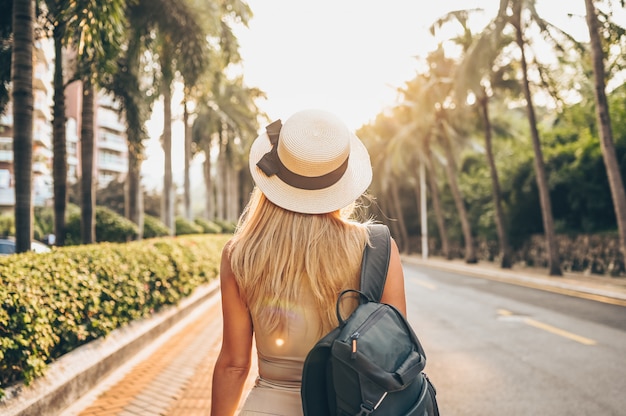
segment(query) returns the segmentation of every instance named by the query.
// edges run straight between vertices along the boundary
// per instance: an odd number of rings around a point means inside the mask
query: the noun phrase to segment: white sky
[[[267,93],[267,99],[259,102],[259,106],[272,119],[286,119],[293,113],[302,109],[314,107],[329,110],[340,116],[350,128],[355,129],[371,120],[384,109],[397,103],[396,89],[414,77],[418,64],[417,56],[423,57],[438,44],[428,31],[430,24],[445,13],[453,10],[482,7],[490,18],[497,11],[498,0],[281,0],[247,0],[254,14],[247,28],[241,27],[236,31],[243,60],[242,69],[246,85],[259,88]],[[162,184],[162,174],[163,154],[158,139],[162,131],[162,106],[155,105],[153,118],[147,127],[152,138],[147,146],[147,159],[144,163],[144,174],[148,188]],[[173,124],[173,161],[176,183],[182,183],[180,172],[183,166],[182,123],[178,121]],[[540,0],[539,4],[549,20],[556,24],[567,19],[562,0]],[[567,1],[567,8],[580,15],[584,15],[584,0]],[[584,27],[584,19],[580,19],[580,26]]]

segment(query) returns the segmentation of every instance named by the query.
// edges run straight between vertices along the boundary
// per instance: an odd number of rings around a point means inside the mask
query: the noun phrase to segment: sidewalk
[[[511,269],[502,269],[496,264],[488,262],[481,262],[474,264],[467,264],[461,259],[448,260],[441,258],[433,257],[425,260],[417,256],[402,256],[403,262],[443,270],[462,272],[470,275],[487,279],[500,281],[543,290],[624,306],[626,306],[626,278],[615,278],[607,276],[594,275],[579,273],[565,273],[560,277],[548,275],[547,269],[515,266]]]
[[[134,359],[65,411],[61,416],[152,416],[156,415],[173,416],[209,416],[211,400],[211,372],[221,344],[221,314],[219,293],[213,296],[177,326],[166,333],[150,349]],[[626,279],[576,274],[567,274],[562,277],[549,277],[546,271],[541,269],[516,268],[504,270],[486,262],[470,265],[460,260],[449,261],[435,258],[426,260],[413,256],[403,256],[403,263],[454,271],[459,271],[479,277],[507,282],[591,299],[626,306]],[[247,389],[254,385],[256,361],[247,382]]]
[[[222,326],[220,297],[218,292],[188,317],[157,340],[150,351],[121,368],[79,401],[63,412],[61,416],[148,416],[157,415],[180,416],[194,416],[209,415],[211,403],[212,370],[220,348]],[[256,377],[256,353],[254,353],[253,369],[247,381],[246,390],[251,388]]]

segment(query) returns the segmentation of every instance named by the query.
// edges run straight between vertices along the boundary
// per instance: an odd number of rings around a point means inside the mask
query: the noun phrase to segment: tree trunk
[[[219,153],[217,159],[217,174],[215,182],[216,196],[215,207],[216,205],[216,218],[222,220],[226,220],[225,209],[225,187],[226,171],[225,167],[226,163],[226,157],[224,132],[224,128],[221,127],[219,137]]]
[[[128,171],[126,183],[126,196],[125,213],[127,218],[138,226],[139,230],[138,237],[138,241],[143,238],[144,215],[143,208],[143,193],[141,185],[141,169],[142,159],[137,150],[136,147],[129,144],[128,165]]]
[[[171,109],[171,85],[172,81],[171,64],[168,53],[164,52],[162,61],[163,79],[164,122],[163,138],[164,162],[164,183],[162,197],[162,220],[169,229],[171,236],[175,234],[173,207],[174,207],[171,149],[172,142],[171,125],[172,120]]]
[[[596,11],[592,0],[585,0],[588,30],[589,29],[594,74],[596,110],[601,147],[612,196],[619,233],[621,251],[626,262],[626,195],[614,144],[608,101],[606,96],[605,85],[605,73],[603,53],[599,32]]]
[[[138,239],[142,239],[144,218],[143,205],[143,192],[141,184],[141,168],[143,160],[143,141],[147,135],[144,130],[145,116],[142,105],[137,97],[142,95],[139,85],[137,72],[140,65],[140,57],[141,49],[139,45],[139,37],[134,28],[129,37],[129,45],[127,51],[128,70],[129,74],[127,87],[128,91],[124,97],[124,108],[126,117],[127,131],[128,161],[128,171],[125,190],[126,194],[125,213],[127,218],[139,227]]]
[[[419,165],[415,166],[416,174],[419,184],[416,188],[418,192],[416,192],[417,200],[417,205],[420,215],[421,250],[422,258],[427,260],[428,256],[428,226],[427,203],[426,171],[425,162],[420,161]]]
[[[431,194],[431,199],[440,236],[442,253],[446,259],[451,260],[452,256],[449,247],[449,241],[443,213],[441,206],[439,189],[430,151],[428,148],[424,152],[426,161],[427,175],[426,173],[429,183],[429,187]]]
[[[191,200],[190,170],[191,156],[191,146],[192,142],[191,127],[189,124],[189,116],[186,97],[183,103],[184,138],[185,142],[184,147],[184,203],[185,217],[188,221],[192,221],[193,219]]]
[[[491,176],[493,201],[494,203],[496,228],[500,246],[500,264],[501,268],[512,268],[512,255],[505,227],[504,214],[502,209],[501,194],[498,175],[492,148],[492,132],[488,106],[488,99],[485,93],[479,100],[485,131],[485,144],[486,154]]]
[[[205,158],[203,166],[203,170],[205,186],[205,218],[211,221],[215,219],[215,211],[213,182],[211,174],[211,170],[212,166],[211,161],[211,157],[210,140],[209,143],[203,143]]]
[[[456,175],[457,175],[454,157],[448,137],[444,136],[443,139],[446,156],[447,159],[446,168],[449,184],[456,206],[461,224],[465,242],[465,259],[466,263],[472,264],[477,262],[477,259],[471,229],[462,195],[458,184]]]
[[[528,78],[528,71],[524,48],[525,44],[523,37],[521,26],[521,13],[519,10],[516,15],[518,20],[515,25],[516,33],[516,40],[521,52],[521,60],[523,80],[522,85],[524,92],[531,134],[535,157],[534,161],[542,214],[544,230],[547,242],[549,276],[562,276],[560,264],[558,245],[556,239],[551,203],[547,181],[547,178],[536,119]]]
[[[13,27],[13,52],[11,74],[14,128],[13,133],[14,172],[15,184],[15,212],[16,252],[21,253],[30,250],[32,234],[32,219],[33,215],[32,194],[33,108],[34,104],[33,91],[33,55],[35,4],[33,0],[13,1],[12,23]]]
[[[397,221],[398,228],[400,240],[398,243],[401,252],[408,253],[410,248],[408,234],[404,219],[397,184],[393,179],[390,182],[389,187],[392,200],[392,205]]]
[[[81,130],[81,238],[82,244],[91,244],[96,241],[95,230],[95,189],[93,176],[95,155],[94,146],[94,122],[95,88],[88,79],[83,82],[83,94],[81,118],[82,119]]]
[[[229,172],[228,185],[228,210],[227,220],[230,222],[236,222],[238,217],[239,184],[239,173],[236,167],[232,166],[227,167]]]
[[[54,30],[55,61],[53,82],[54,86],[53,153],[54,221],[55,244],[62,247],[65,243],[65,215],[68,197],[67,192],[67,165],[66,132],[65,124],[66,120],[63,69],[62,61],[63,51],[62,39],[65,31],[63,23],[59,22]]]

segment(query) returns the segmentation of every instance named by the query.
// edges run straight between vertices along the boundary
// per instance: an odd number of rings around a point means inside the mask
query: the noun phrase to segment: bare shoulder
[[[231,253],[233,241],[232,239],[227,241],[222,250],[221,256],[220,271],[220,277],[222,281],[226,278],[232,279],[234,277],[231,264]]]

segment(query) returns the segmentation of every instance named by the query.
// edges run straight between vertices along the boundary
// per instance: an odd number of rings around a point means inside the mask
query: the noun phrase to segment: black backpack
[[[439,415],[434,388],[423,371],[427,360],[420,342],[403,314],[391,305],[379,303],[385,283],[390,257],[390,236],[388,228],[383,225],[374,225],[369,227],[372,247],[367,246],[364,252],[361,274],[361,290],[346,290],[339,295],[337,302],[337,314],[340,325],[318,341],[307,356],[304,364],[301,393],[304,416],[377,416],[428,416]],[[360,304],[346,320],[341,317],[339,306],[343,296],[350,293],[359,295]]]

